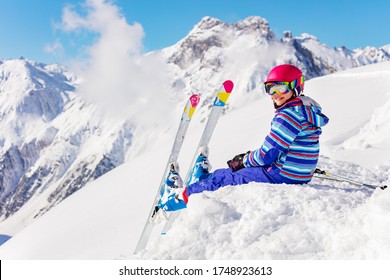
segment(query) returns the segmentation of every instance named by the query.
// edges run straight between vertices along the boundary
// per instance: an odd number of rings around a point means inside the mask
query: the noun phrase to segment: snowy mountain
[[[190,31],[188,35],[173,46],[162,50],[162,54],[173,69],[175,79],[173,83],[174,87],[182,92],[208,92],[210,88],[214,88],[221,82],[221,77],[233,79],[240,82],[236,88],[237,94],[230,103],[231,107],[239,107],[261,97],[259,93],[263,92],[261,86],[271,68],[278,64],[289,63],[296,65],[305,73],[306,80],[354,67],[390,60],[389,45],[379,48],[368,47],[364,49],[349,50],[345,47],[335,48],[329,47],[319,41],[314,35],[304,34],[294,37],[291,31],[286,31],[283,38],[278,38],[271,29],[266,19],[254,15],[231,25],[211,17],[205,17]]]
[[[38,216],[84,185],[124,162],[124,157],[132,139],[131,128],[124,122],[115,122],[115,120],[108,120],[92,105],[87,105],[75,92],[78,82],[74,75],[60,67],[55,65],[44,65],[23,59],[3,61],[0,66],[0,108],[2,129],[0,133],[0,193],[1,201],[0,212],[3,220],[15,213],[33,197],[47,202],[27,214],[31,217]]]
[[[344,183],[315,179],[307,185],[273,185],[261,183],[222,188],[215,192],[208,192],[191,196],[187,208],[182,213],[166,236],[153,235],[147,247],[137,255],[132,254],[153,200],[174,135],[170,130],[158,137],[159,145],[105,174],[68,198],[14,236],[0,247],[0,259],[239,259],[390,259],[390,191],[378,189],[374,191]],[[390,183],[390,126],[389,103],[390,61],[340,72],[309,80],[306,85],[305,93],[319,102],[330,119],[330,123],[323,129],[319,167],[332,173],[365,182],[383,185]],[[269,98],[263,98],[224,115],[219,122],[210,146],[210,160],[215,169],[227,166],[225,161],[238,153],[258,147],[268,131],[273,112],[272,104]],[[191,124],[179,162],[182,170],[186,172],[203,127],[200,114],[195,114],[195,123]]]
[[[118,166],[143,154],[154,147],[161,147],[161,143],[155,139],[167,140],[174,131],[174,123],[165,110],[156,113],[152,116],[158,121],[167,117],[166,121],[144,125],[141,121],[146,122],[146,114],[133,113],[131,118],[118,117],[106,111],[80,93],[86,83],[99,84],[117,64],[104,61],[108,71],[81,78],[60,65],[44,65],[23,59],[0,61],[0,121],[2,128],[0,135],[0,230],[11,236],[86,184]],[[163,98],[169,100],[171,116],[180,111],[184,99],[191,93],[201,93],[202,107],[198,111],[198,124],[202,123],[208,112],[208,106],[212,100],[213,93],[219,86],[222,80],[231,79],[236,82],[235,93],[229,101],[228,114],[263,99],[262,82],[271,68],[278,63],[292,63],[299,66],[305,73],[307,80],[354,67],[390,60],[389,46],[351,50],[344,47],[336,49],[324,45],[314,36],[307,34],[294,37],[290,31],[286,31],[283,38],[277,38],[263,17],[250,17],[233,24],[224,23],[215,18],[205,17],[191,30],[187,36],[171,47],[144,56],[163,58],[171,86],[160,90],[156,109]],[[101,90],[105,93],[104,104],[112,102],[119,86],[139,83],[136,73],[132,73],[133,79],[129,79],[126,71],[123,75],[124,83],[109,84]],[[126,106],[118,107],[124,103],[135,100],[147,108],[153,97],[146,98],[143,94],[132,92],[135,98],[113,101],[118,111],[127,110]],[[358,146],[362,143],[368,147],[377,142],[377,136],[367,140],[357,136],[344,145]],[[376,129],[376,118],[382,118],[387,112],[385,108],[371,116],[373,124],[366,124],[363,131]],[[379,133],[379,140],[387,130],[383,129]],[[98,89],[91,86],[93,95]],[[370,93],[372,87],[366,87]],[[367,119],[359,118],[363,122]]]

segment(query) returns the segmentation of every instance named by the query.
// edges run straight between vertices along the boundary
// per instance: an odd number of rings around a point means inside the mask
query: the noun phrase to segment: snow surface
[[[153,235],[145,250],[134,256],[133,252],[148,214],[163,172],[175,132],[174,128],[156,138],[156,144],[143,154],[111,171],[72,195],[0,246],[0,259],[390,259],[390,191],[364,189],[349,184],[315,179],[307,185],[276,185],[257,183],[233,187],[226,187],[214,192],[207,192],[191,196],[187,209],[183,210],[166,236]],[[369,183],[385,185],[390,183],[389,169],[390,165],[390,63],[386,62],[341,72],[308,81],[304,92],[318,101],[322,105],[324,113],[330,117],[330,123],[323,129],[321,157],[319,167],[333,173]],[[259,147],[268,131],[273,112],[271,101],[267,98],[263,98],[221,117],[210,145],[210,160],[214,168],[226,167],[226,161],[238,153]],[[180,159],[182,173],[186,172],[204,125],[197,120],[190,126]],[[8,239],[7,232],[0,232],[3,240]]]

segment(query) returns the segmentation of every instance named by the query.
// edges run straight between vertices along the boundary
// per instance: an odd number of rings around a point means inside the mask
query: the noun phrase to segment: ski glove
[[[231,160],[230,159],[227,163],[230,168],[235,172],[243,168],[245,168],[245,166],[243,162],[246,155],[250,153],[250,151],[248,151],[248,152],[237,155]]]

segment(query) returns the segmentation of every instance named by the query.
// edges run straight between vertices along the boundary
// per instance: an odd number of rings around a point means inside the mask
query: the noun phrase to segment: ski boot
[[[165,182],[166,185],[168,190],[171,190],[179,188],[183,188],[183,182],[179,174],[179,167],[177,163],[171,163],[170,170],[168,174],[167,178]]]
[[[159,210],[163,210],[166,212],[181,210],[181,209],[186,208],[188,200],[187,194],[186,193],[186,189],[181,188],[183,189],[177,189],[177,191],[176,192],[172,192],[168,197],[162,197],[159,202],[157,206]]]
[[[161,197],[166,196],[168,196],[172,190],[178,188],[183,187],[183,182],[179,174],[179,166],[177,162],[171,162],[170,164],[168,173],[166,179],[164,183],[165,183],[163,188],[161,188],[160,193]]]
[[[179,210],[185,208],[187,203],[188,199],[186,199],[186,190],[182,187],[184,187],[183,181],[179,174],[179,167],[177,163],[171,163],[169,172],[166,179],[164,191],[162,193],[161,198],[156,206],[152,217],[159,212],[164,212],[164,216],[166,215],[165,211],[174,211]],[[162,209],[163,211],[158,211]]]
[[[199,151],[199,154],[196,160],[190,175],[189,180],[187,183],[187,185],[203,180],[207,178],[211,175],[209,171],[211,170],[211,166],[209,161],[208,158],[208,147],[201,147]]]

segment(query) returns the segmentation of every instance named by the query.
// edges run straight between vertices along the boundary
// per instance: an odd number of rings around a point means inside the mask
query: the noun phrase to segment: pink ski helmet
[[[304,89],[304,77],[300,69],[292,65],[288,64],[283,64],[275,67],[270,71],[267,77],[267,80],[263,83],[266,84],[272,82],[289,82],[289,85],[292,90],[296,88],[296,94],[299,95]]]

